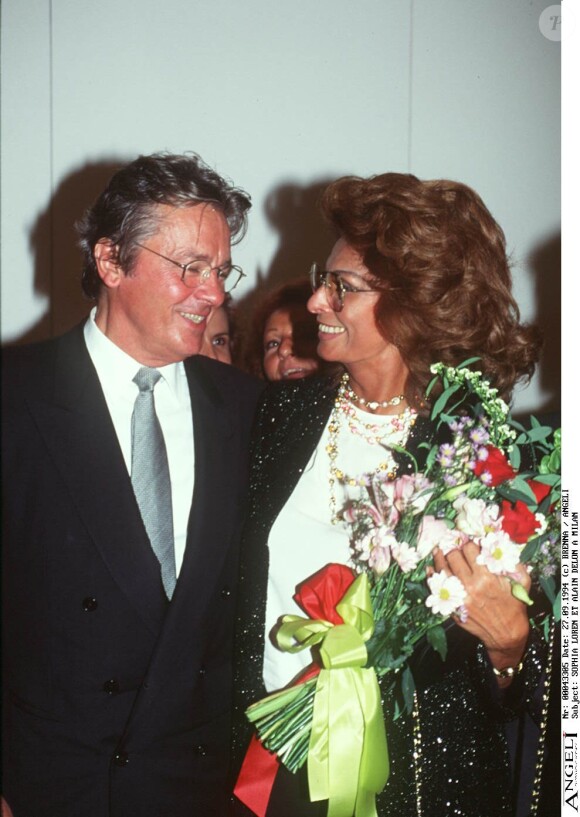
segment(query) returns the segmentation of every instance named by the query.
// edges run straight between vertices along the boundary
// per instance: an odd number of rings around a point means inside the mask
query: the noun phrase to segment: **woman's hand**
[[[529,633],[529,622],[526,605],[512,595],[510,578],[491,573],[486,566],[475,563],[481,549],[471,541],[460,549],[454,550],[445,555],[439,550],[434,551],[434,564],[437,571],[445,570],[448,574],[456,576],[463,584],[467,593],[464,605],[467,612],[467,619],[463,621],[456,617],[457,624],[481,640],[494,667],[499,670],[517,666],[522,659]],[[528,592],[531,585],[531,579],[522,563],[517,566],[518,580]],[[511,682],[510,678],[498,678],[499,685],[504,688]]]

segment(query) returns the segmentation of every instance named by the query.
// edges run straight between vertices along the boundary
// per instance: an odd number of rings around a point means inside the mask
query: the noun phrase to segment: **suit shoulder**
[[[10,410],[15,418],[27,406],[41,402],[53,402],[64,386],[66,392],[73,384],[82,382],[87,370],[87,364],[90,360],[84,341],[83,330],[84,322],[63,335],[39,343],[10,347],[3,350],[1,395],[3,412]]]
[[[42,384],[49,381],[53,375],[57,360],[62,351],[67,349],[76,348],[83,342],[82,323],[64,334],[47,340],[29,344],[4,346],[2,350],[2,379],[3,387],[15,387],[20,384],[25,387],[31,383],[36,388],[42,388]]]
[[[31,344],[7,346],[2,349],[2,376],[3,396],[6,396],[6,390],[14,389],[39,380],[48,372],[53,370],[56,350],[56,339]]]
[[[287,405],[298,406],[311,403],[320,399],[326,400],[332,398],[336,391],[336,378],[332,376],[319,376],[315,375],[292,381],[280,381],[269,383],[264,392],[263,399],[264,404],[272,406]]]
[[[45,359],[50,357],[54,352],[56,343],[56,339],[52,339],[28,344],[17,345],[19,344],[2,346],[2,363],[8,365],[20,365]]]
[[[201,355],[196,355],[186,360],[184,364],[193,374],[209,380],[221,391],[229,395],[235,395],[239,398],[248,400],[255,403],[265,386],[264,382],[252,375],[246,373],[235,367]]]
[[[260,413],[262,422],[271,425],[282,419],[288,421],[291,417],[300,415],[314,409],[321,404],[325,406],[335,399],[337,381],[335,376],[312,376],[299,380],[286,382],[282,381],[269,384],[264,391],[260,404]]]

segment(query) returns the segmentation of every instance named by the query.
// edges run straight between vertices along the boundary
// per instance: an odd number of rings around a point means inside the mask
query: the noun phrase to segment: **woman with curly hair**
[[[391,479],[406,472],[414,458],[420,468],[435,436],[425,395],[434,362],[455,366],[477,355],[477,367],[507,401],[517,381],[531,377],[541,346],[536,329],[521,324],[513,295],[504,234],[478,195],[466,185],[444,180],[422,181],[412,175],[389,173],[369,178],[344,177],[331,184],[323,194],[322,209],[339,236],[323,269],[312,265],[309,309],[318,321],[318,354],[326,362],[340,364],[341,373],[267,388],[258,414],[249,517],[241,574],[237,680],[238,718],[235,743],[242,754],[250,733],[242,712],[250,703],[289,684],[310,663],[311,655],[277,651],[270,637],[281,615],[303,612],[292,599],[296,586],[328,563],[350,563],[349,534],[337,521],[339,482],[359,492],[368,473]],[[509,579],[477,563],[479,548],[470,542],[461,549],[435,556],[436,569],[461,578],[466,590],[465,616],[450,622],[446,662],[424,642],[411,660],[417,691],[417,712],[393,721],[394,701],[384,694],[391,767],[387,786],[377,799],[378,814],[402,817],[499,817],[516,813],[505,724],[530,707],[544,668],[545,645],[530,627],[526,605],[512,595]],[[267,817],[325,815],[326,803],[310,803],[303,769],[295,776],[280,767],[269,802]],[[522,565],[518,565],[519,580],[529,590],[530,579]],[[250,814],[238,801],[236,814]]]

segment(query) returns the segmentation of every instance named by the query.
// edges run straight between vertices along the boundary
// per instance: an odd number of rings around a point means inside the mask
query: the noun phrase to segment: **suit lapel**
[[[152,631],[158,633],[167,605],[160,580],[158,563],[152,551],[144,529],[115,431],[98,378],[85,346],[81,327],[58,340],[52,395],[44,399],[35,392],[29,399],[30,409],[81,520],[118,585]]]
[[[300,400],[290,398],[287,405],[282,401],[285,411],[281,417],[268,418],[262,426],[266,441],[265,451],[252,475],[252,497],[255,506],[259,504],[259,510],[256,514],[260,527],[270,528],[293,492],[320,439],[331,412],[336,395],[332,377],[296,385],[295,393],[301,395]]]
[[[185,362],[191,398],[194,432],[195,466],[194,492],[188,527],[187,543],[180,578],[183,589],[177,598],[187,595],[189,602],[195,595],[195,602],[199,609],[205,609],[208,599],[213,592],[231,537],[232,525],[238,509],[231,505],[236,502],[237,463],[231,456],[234,429],[223,397],[211,379],[199,364],[199,359],[193,358]]]

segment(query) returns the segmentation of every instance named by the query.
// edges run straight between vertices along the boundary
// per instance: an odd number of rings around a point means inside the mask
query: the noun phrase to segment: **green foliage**
[[[547,473],[535,476],[534,478],[537,482],[551,486],[559,486],[561,481],[561,475],[558,473],[553,473],[549,472],[551,473]]]
[[[432,627],[427,631],[426,636],[429,643],[440,656],[443,661],[446,661],[447,651],[447,639],[446,632],[443,626],[437,625]]]
[[[522,496],[522,501],[529,505],[529,504],[536,505],[536,496],[524,477],[520,474],[519,474],[509,482],[513,487],[514,491]]]
[[[435,463],[438,451],[438,447],[435,445],[433,445],[430,450],[427,456],[426,461],[426,471],[428,474]]]
[[[403,666],[412,652],[414,646],[408,643],[406,637],[406,628],[400,624],[393,626],[391,622],[379,619],[375,624],[375,630],[372,637],[367,643],[368,665],[395,670]]]
[[[528,490],[512,487],[513,483],[503,483],[497,486],[495,490],[502,497],[514,503],[517,501],[521,501],[527,504],[531,501],[535,507],[536,501],[535,496],[524,481],[523,483]],[[532,496],[530,500],[530,492]]]
[[[552,428],[548,426],[542,426],[538,425],[529,430],[520,433],[515,442],[519,445],[535,442],[546,442],[552,432]]]
[[[539,582],[547,597],[554,608],[554,606],[557,600],[557,594],[556,583],[553,576],[544,577],[546,576],[540,576]]]
[[[428,595],[428,589],[424,582],[419,582],[407,581],[406,586],[410,594],[412,594],[417,601],[424,600]]]
[[[412,461],[414,468],[416,474],[419,470],[417,461],[415,457],[405,448],[396,444],[392,443],[391,443],[388,448],[400,454],[405,456]]]
[[[561,591],[559,591],[553,603],[553,610],[555,621],[559,622],[561,618]]]
[[[443,391],[434,404],[431,413],[431,419],[436,419],[448,402],[450,396],[457,392],[461,388],[461,384],[454,384]]]
[[[412,712],[413,708],[413,700],[415,689],[415,684],[413,676],[408,666],[406,666],[402,672],[401,685],[401,689],[406,711]]]
[[[543,542],[547,541],[549,537],[549,533],[544,533],[528,541],[523,550],[520,557],[522,562],[527,563],[533,560],[539,548]]]
[[[521,464],[521,455],[520,448],[515,443],[512,447],[509,457],[509,460],[512,467],[517,471]]]
[[[472,364],[481,360],[482,359],[478,356],[474,356],[465,360],[457,366],[457,369],[461,369],[466,368]]]

